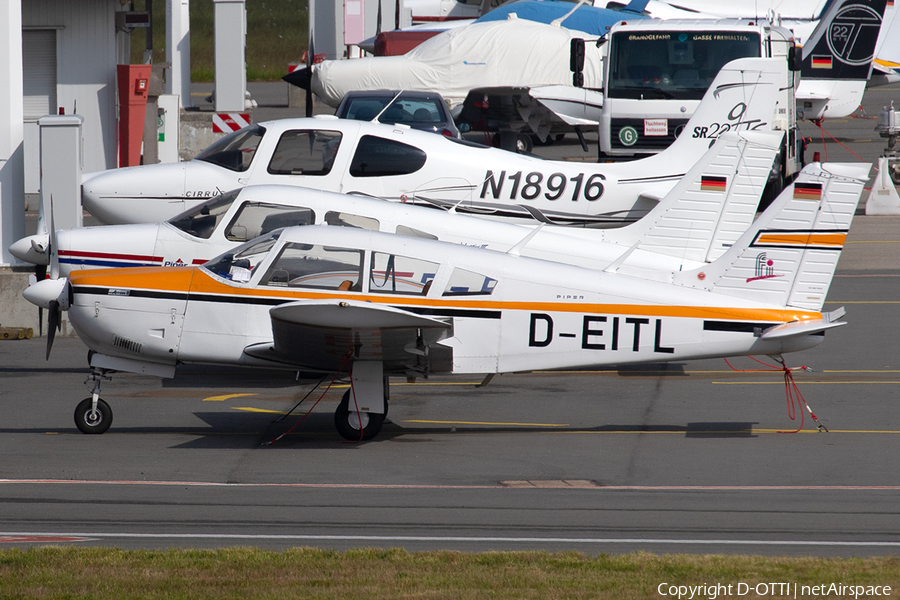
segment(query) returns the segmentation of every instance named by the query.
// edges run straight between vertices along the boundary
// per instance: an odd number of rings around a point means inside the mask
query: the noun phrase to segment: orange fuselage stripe
[[[273,288],[243,287],[229,285],[211,276],[197,267],[136,267],[73,272],[69,278],[74,286],[96,286],[123,289],[135,289],[179,293],[208,294],[237,297],[280,298],[289,301],[332,298],[362,301],[399,306],[459,309],[508,310],[672,317],[744,321],[781,322],[813,320],[821,318],[821,313],[792,308],[764,309],[717,306],[644,305],[640,304],[606,304],[571,301],[548,302],[500,301],[488,298],[476,300],[459,298],[441,299],[383,294],[364,294],[356,292],[328,291],[315,291],[278,287]]]

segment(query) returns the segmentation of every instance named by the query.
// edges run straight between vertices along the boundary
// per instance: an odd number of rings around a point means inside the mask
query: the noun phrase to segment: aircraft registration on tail
[[[76,424],[85,433],[101,433],[110,427],[113,411],[100,397],[100,380],[112,370],[174,377],[178,365],[196,363],[350,373],[352,384],[334,415],[338,433],[350,440],[372,439],[380,430],[388,407],[390,376],[425,377],[435,373],[487,374],[544,369],[566,369],[755,354],[780,355],[817,346],[825,330],[841,325],[842,310],[820,312],[871,165],[810,164],[720,259],[693,269],[670,271],[623,265],[603,271],[502,252],[351,228],[323,226],[291,227],[257,238],[198,267],[130,268],[72,272],[69,277],[39,281],[24,292],[30,301],[49,310],[52,323],[64,309],[82,340],[90,347],[94,391],[76,409]]]

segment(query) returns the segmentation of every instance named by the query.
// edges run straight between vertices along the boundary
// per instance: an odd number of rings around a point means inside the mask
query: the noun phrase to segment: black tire
[[[362,437],[360,437],[360,430],[357,424],[357,410],[350,410],[350,390],[346,390],[335,412],[335,426],[340,436],[349,441],[367,441],[373,439],[379,432],[385,419],[385,414],[365,412],[359,412],[358,418],[363,422]]]
[[[76,407],[74,416],[76,425],[81,432],[87,434],[101,434],[108,430],[112,422],[113,416],[110,406],[103,399],[98,399],[96,413],[92,414],[92,398],[88,397],[81,401]]]
[[[533,149],[533,145],[532,140],[530,135],[519,133],[516,137],[515,144],[516,152],[526,154],[531,153]]]

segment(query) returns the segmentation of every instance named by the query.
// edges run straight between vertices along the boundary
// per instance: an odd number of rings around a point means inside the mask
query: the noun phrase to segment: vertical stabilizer
[[[605,239],[609,242],[681,258],[687,261],[710,262],[718,258],[734,244],[752,222],[784,136],[784,131],[760,131],[730,132],[719,137],[713,146],[673,189],[643,218],[637,222],[621,228],[607,231]]]
[[[815,163],[806,166],[793,184],[784,190],[729,251],[718,260],[702,268],[675,274],[675,283],[774,305],[821,311],[822,307],[871,166],[863,163]]]
[[[639,166],[646,174],[679,172],[685,173],[695,164],[720,136],[728,132],[757,131],[771,130],[778,100],[779,91],[788,79],[787,61],[783,58],[743,58],[729,62],[721,69],[678,138],[667,148],[656,155],[631,163]]]
[[[801,75],[802,79],[855,79],[864,81],[868,79],[885,10],[887,0],[840,0],[832,3],[803,47]]]
[[[800,117],[810,120],[845,117],[854,113],[859,106],[872,70],[875,53],[887,0],[840,0],[832,3],[803,47],[801,71],[801,78],[796,94]]]

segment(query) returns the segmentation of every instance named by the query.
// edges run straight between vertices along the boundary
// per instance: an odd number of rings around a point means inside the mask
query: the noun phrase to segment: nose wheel
[[[82,433],[89,434],[101,434],[108,430],[112,421],[112,411],[109,405],[99,397],[102,379],[110,380],[106,369],[93,369],[85,383],[91,387],[91,396],[81,401],[77,406],[74,414],[75,424]]]
[[[77,405],[74,416],[76,425],[81,432],[87,434],[101,434],[108,430],[112,421],[112,412],[110,406],[103,400],[97,397],[96,404],[93,397],[88,397],[83,400]]]

